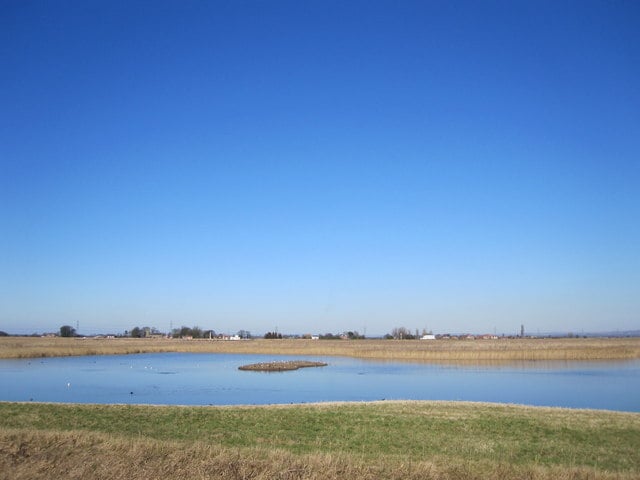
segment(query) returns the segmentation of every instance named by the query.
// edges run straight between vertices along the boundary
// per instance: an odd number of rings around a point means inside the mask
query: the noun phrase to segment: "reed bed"
[[[640,478],[640,414],[448,402],[375,402],[371,403],[252,407],[163,407],[32,404],[0,403],[0,479],[90,478],[97,479],[310,479],[394,479],[461,480],[634,479]]]
[[[416,361],[421,362],[475,362],[581,360],[624,360],[640,358],[640,338],[511,339],[489,340],[351,340],[266,340],[262,339],[242,341],[115,338],[117,339],[14,337],[0,338],[0,358],[26,358],[60,356],[123,354],[169,352],[222,353],[328,356],[346,356],[371,359]]]

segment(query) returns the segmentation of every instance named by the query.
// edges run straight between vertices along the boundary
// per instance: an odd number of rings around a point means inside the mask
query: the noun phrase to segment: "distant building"
[[[493,334],[484,334],[477,338],[479,338],[485,340],[492,340],[500,338],[497,335]]]
[[[435,335],[431,334],[426,334],[421,337],[420,336],[420,340],[434,340],[436,339]]]

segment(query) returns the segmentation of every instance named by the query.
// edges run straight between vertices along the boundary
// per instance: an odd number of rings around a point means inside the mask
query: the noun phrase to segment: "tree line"
[[[198,326],[182,326],[178,328],[174,328],[168,336],[175,338],[192,338],[196,339],[207,338],[218,338],[220,335],[213,330],[205,330]],[[124,336],[135,338],[146,338],[166,336],[156,328],[147,326],[143,327],[135,326],[129,331],[124,331]],[[383,337],[387,339],[410,340],[421,338],[418,329],[413,332],[405,327],[394,327],[392,331]],[[347,339],[353,340],[362,339],[366,338],[357,331],[349,331],[342,334],[325,333],[318,338],[322,340]],[[77,336],[76,329],[69,325],[62,325],[59,330],[59,337],[73,337]],[[277,332],[267,332],[264,336],[265,339],[283,339],[282,334]],[[244,339],[249,339],[253,337],[250,332],[246,330],[239,330],[236,335]],[[421,335],[424,335],[428,333],[424,328]]]
[[[418,339],[423,336],[428,334],[432,332],[427,332],[425,328],[424,330],[423,328],[421,336],[418,329],[415,329],[415,332],[410,332],[412,331],[405,327],[394,327],[392,331],[384,336],[385,339],[408,340]]]

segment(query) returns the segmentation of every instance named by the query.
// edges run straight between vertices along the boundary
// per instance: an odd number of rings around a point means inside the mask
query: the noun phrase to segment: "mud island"
[[[245,365],[238,367],[239,370],[254,371],[286,371],[297,370],[301,368],[316,367],[320,367],[327,366],[327,363],[321,362],[298,360],[292,361],[283,361],[265,362]]]

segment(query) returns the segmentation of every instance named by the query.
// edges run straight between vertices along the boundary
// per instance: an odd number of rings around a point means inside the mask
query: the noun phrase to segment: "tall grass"
[[[407,462],[382,458],[373,461],[342,454],[314,454],[296,455],[285,451],[256,448],[227,448],[199,443],[161,442],[143,439],[126,439],[84,432],[56,433],[32,431],[0,431],[0,479],[12,480],[93,479],[151,480],[155,479],[176,480],[220,479],[237,480],[253,479],[258,480],[507,480],[630,480],[639,478],[635,472],[611,472],[585,467],[553,467],[467,462],[447,462],[440,464],[421,459]]]
[[[172,407],[21,404],[0,403],[0,478],[128,478],[173,478],[390,479],[544,479],[640,479],[640,414],[445,402],[379,402],[375,403],[258,407]]]
[[[168,352],[255,353],[280,355],[348,356],[361,358],[418,361],[462,362],[532,360],[615,360],[640,358],[640,338],[543,339],[457,340],[422,341],[366,340],[347,341],[337,340],[257,340],[245,341],[146,339],[84,339],[64,338],[0,337],[0,358],[22,358],[48,356],[93,355]]]

